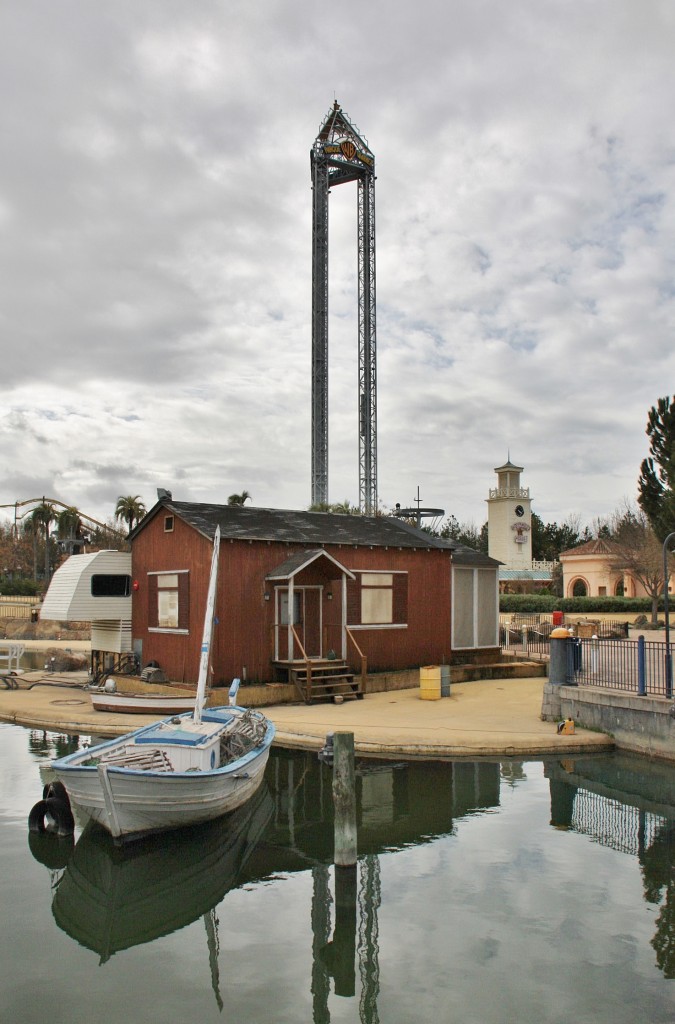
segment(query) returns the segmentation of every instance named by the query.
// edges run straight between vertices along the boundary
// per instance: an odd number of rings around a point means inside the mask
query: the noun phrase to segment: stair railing
[[[291,628],[295,643],[297,644],[305,664],[306,680],[306,689],[302,696],[305,701],[309,702],[311,698],[312,680],[312,673],[311,662],[306,652],[294,625],[291,625]],[[302,692],[301,688],[298,683],[297,678],[294,676],[297,688]]]
[[[345,627],[347,636],[355,648],[361,664],[361,691],[364,695],[366,691],[367,662],[367,658],[359,646],[349,627]]]

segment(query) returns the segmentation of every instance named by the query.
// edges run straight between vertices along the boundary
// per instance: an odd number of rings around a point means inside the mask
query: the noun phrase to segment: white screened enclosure
[[[484,568],[464,566],[452,566],[452,648],[455,650],[498,647],[499,599],[498,572],[497,568]]]

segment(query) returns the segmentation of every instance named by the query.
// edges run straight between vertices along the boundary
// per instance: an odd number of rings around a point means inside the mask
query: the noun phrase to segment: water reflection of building
[[[438,836],[452,833],[456,819],[472,813],[499,805],[500,767],[498,763],[452,762],[371,762],[356,763],[356,800],[360,856],[429,841]],[[332,771],[317,764],[316,754],[278,750],[271,760],[268,777],[275,801],[275,812],[266,845],[274,846],[276,855],[304,862],[331,863],[333,854]]]
[[[549,780],[551,799],[551,824],[586,835],[597,842],[619,852],[637,857],[642,871],[645,901],[660,906],[653,943],[658,966],[667,978],[675,978],[675,793],[672,776],[661,765],[656,768],[647,760],[614,754],[610,757],[581,758],[546,764],[545,773]]]
[[[330,1024],[329,998],[332,982],[336,996],[356,997],[356,966],[360,983],[359,1018],[365,1024],[378,1024],[378,1007],[379,981],[378,913],[381,901],[379,853],[420,844],[454,832],[458,819],[499,805],[500,765],[496,763],[453,762],[357,762],[356,789],[359,861],[356,869],[330,868],[333,857],[333,809],[331,769],[317,763],[316,754],[276,751],[267,774],[275,802],[273,821],[248,866],[258,874],[311,868],[312,884],[311,920],[313,941],[311,983],[314,1024]],[[334,896],[331,892],[331,874],[334,879]]]
[[[79,749],[80,737],[76,735],[69,735],[42,730],[31,729],[28,733],[28,748],[30,753],[39,759],[56,759]]]

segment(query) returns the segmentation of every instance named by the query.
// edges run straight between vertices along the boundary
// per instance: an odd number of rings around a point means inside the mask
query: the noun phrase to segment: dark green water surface
[[[675,1021],[675,770],[649,761],[617,755],[542,762],[358,763],[359,864],[354,872],[333,869],[331,771],[312,754],[273,751],[263,789],[247,808],[211,826],[174,833],[118,851],[103,832],[79,822],[74,840],[29,839],[26,816],[41,795],[50,760],[80,740],[0,724],[0,894],[0,1020],[20,1024],[124,1024],[225,1021],[238,1024],[317,1022],[506,1024]]]

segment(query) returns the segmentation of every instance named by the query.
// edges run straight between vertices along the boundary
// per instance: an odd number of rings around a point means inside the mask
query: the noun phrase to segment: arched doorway
[[[588,596],[588,586],[585,580],[581,577],[577,577],[572,582],[570,586],[571,596],[574,597],[584,597]]]

